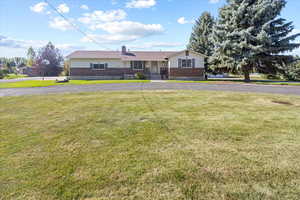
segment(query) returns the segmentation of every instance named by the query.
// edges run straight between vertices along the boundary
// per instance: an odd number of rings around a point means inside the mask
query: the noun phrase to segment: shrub
[[[290,64],[289,66],[285,67],[283,75],[284,78],[291,81],[300,81],[300,62],[298,62],[296,63]]]
[[[0,70],[0,79],[3,79],[4,78],[4,74],[2,70]]]
[[[68,72],[64,71],[63,71],[58,75],[61,76],[68,76]]]
[[[282,78],[278,75],[276,74],[266,74],[262,76],[266,79],[273,80],[277,80]]]
[[[6,77],[9,72],[7,71],[9,70],[4,69],[2,70],[0,70],[0,79],[2,79]]]
[[[135,75],[135,78],[141,80],[145,80],[146,78],[146,77],[143,73],[139,72],[138,71]]]

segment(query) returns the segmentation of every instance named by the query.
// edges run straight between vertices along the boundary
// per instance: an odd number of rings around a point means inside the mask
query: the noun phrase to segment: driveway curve
[[[10,96],[33,95],[51,94],[60,93],[73,93],[86,92],[109,91],[134,91],[143,89],[144,90],[197,90],[220,91],[242,92],[261,93],[283,94],[290,95],[300,95],[300,87],[296,86],[280,86],[266,85],[244,84],[216,84],[194,83],[167,83],[169,82],[162,83],[158,82],[156,83],[133,83],[111,84],[104,84],[82,85],[74,85],[52,86],[46,87],[24,88],[20,88],[0,89],[0,96]]]

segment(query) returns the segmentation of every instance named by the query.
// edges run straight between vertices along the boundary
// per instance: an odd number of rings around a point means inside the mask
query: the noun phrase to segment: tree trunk
[[[248,69],[244,69],[244,81],[246,82],[250,82],[251,81],[250,78],[250,71]]]

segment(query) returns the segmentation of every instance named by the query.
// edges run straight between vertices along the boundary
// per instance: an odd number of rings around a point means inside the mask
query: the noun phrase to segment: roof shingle
[[[175,54],[179,52],[177,51],[127,51],[126,54],[122,54],[122,52],[120,51],[76,51],[66,57],[69,58],[79,58],[100,59],[120,59],[126,61],[132,61],[136,60],[147,61],[163,61],[168,57],[173,54]]]

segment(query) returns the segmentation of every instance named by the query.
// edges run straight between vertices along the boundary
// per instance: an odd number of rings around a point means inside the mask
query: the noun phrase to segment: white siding
[[[178,68],[178,59],[195,59],[195,68],[204,68],[204,57],[198,54],[196,54],[192,52],[189,53],[189,56],[187,56],[186,57],[185,52],[183,52],[181,53],[169,58],[169,67],[172,68]]]
[[[108,63],[108,68],[122,68],[127,67],[121,60],[115,59],[71,59],[70,62],[71,63],[70,67],[73,68],[90,68],[90,63]]]
[[[131,68],[131,62],[129,61],[123,61],[124,68]]]

